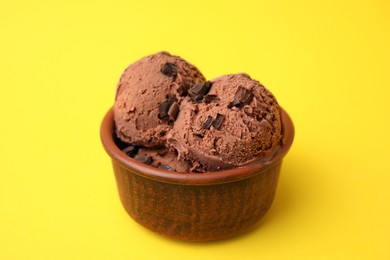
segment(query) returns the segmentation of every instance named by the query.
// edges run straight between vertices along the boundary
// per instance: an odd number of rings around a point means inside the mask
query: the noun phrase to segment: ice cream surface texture
[[[172,170],[180,172],[205,172],[222,170],[243,166],[257,159],[267,159],[279,148],[281,140],[281,123],[278,104],[274,96],[258,81],[243,73],[226,75],[207,81],[197,68],[179,57],[171,55],[165,52],[161,52],[146,57],[130,65],[123,74],[118,84],[114,109],[114,116],[117,137],[135,151],[130,156],[144,163],[167,170]]]
[[[116,124],[118,137],[123,141],[135,145],[139,145],[147,147],[161,146],[165,145],[165,136],[171,128],[172,124],[171,120],[161,120],[159,117],[159,104],[165,101],[169,95],[174,99],[178,99],[177,89],[184,82],[196,83],[205,81],[204,77],[197,68],[187,62],[179,57],[171,55],[165,52],[161,52],[156,54],[145,57],[129,66],[123,73],[117,86],[114,111],[114,116]]]
[[[241,166],[260,156],[264,156],[278,146],[280,138],[281,128],[280,117],[277,102],[270,92],[262,85],[245,74],[237,74],[233,75],[226,75],[211,81],[211,86],[208,96],[212,97],[210,101],[194,102],[189,98],[182,101],[181,109],[173,128],[169,135],[168,143],[177,149],[180,158],[185,158],[194,162],[199,162],[198,168],[202,171],[213,171]]]

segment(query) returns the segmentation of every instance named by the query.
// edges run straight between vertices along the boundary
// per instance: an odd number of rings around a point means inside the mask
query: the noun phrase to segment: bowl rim
[[[294,137],[294,126],[292,121],[286,111],[279,107],[281,117],[282,131],[282,143],[280,148],[270,160],[261,164],[257,164],[251,163],[247,166],[226,170],[201,173],[192,173],[174,172],[158,168],[144,164],[128,156],[118,148],[113,139],[114,131],[114,117],[113,106],[107,112],[102,121],[100,129],[100,137],[104,148],[111,158],[122,167],[140,176],[159,181],[168,183],[190,185],[201,185],[225,183],[248,178],[255,175],[259,174],[280,163],[291,147]]]

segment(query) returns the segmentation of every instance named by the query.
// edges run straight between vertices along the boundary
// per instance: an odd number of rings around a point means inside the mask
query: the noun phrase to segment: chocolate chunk
[[[133,157],[137,154],[138,150],[135,146],[129,145],[131,146],[129,146],[122,150],[125,154],[126,153],[127,156],[132,157]]]
[[[237,107],[241,107],[242,105],[241,101],[234,99],[233,101],[228,104],[228,108]]]
[[[161,119],[167,119],[165,118],[169,115],[167,114],[169,110],[170,104],[169,104],[165,101],[159,104],[159,111],[158,118]]]
[[[151,164],[153,160],[152,159],[152,158],[146,155],[137,155],[133,158],[135,159],[142,163],[149,165]]]
[[[209,115],[203,123],[201,128],[204,129],[209,129],[213,122],[213,118],[210,116]]]
[[[188,95],[188,90],[191,88],[192,84],[192,83],[188,81],[184,81],[179,87],[177,90],[177,91],[180,96],[184,96]]]
[[[117,147],[121,150],[122,150],[129,146],[129,144],[121,141],[118,137],[119,134],[118,133],[117,129],[115,129],[112,134],[113,138],[114,141]]]
[[[203,95],[196,95],[192,97],[192,100],[197,103],[200,103],[202,101],[203,97]]]
[[[177,102],[174,102],[170,107],[168,113],[169,117],[174,121],[175,121],[179,112],[179,104],[178,106]]]
[[[167,102],[170,104],[172,104],[177,101],[176,97],[172,95],[168,94],[166,98],[167,98]]]
[[[173,116],[173,110],[171,111],[171,115],[170,115],[169,111],[170,111],[172,105],[177,101],[175,97],[170,95],[169,95],[165,101],[161,103],[159,103],[159,111],[158,118],[162,120],[167,120],[169,119],[172,114]],[[176,115],[177,117],[177,114]]]
[[[235,94],[234,100],[235,99],[236,99],[240,101],[244,104],[247,104],[251,102],[253,98],[253,95],[251,91],[245,88],[241,87],[240,86]]]
[[[205,95],[208,93],[211,87],[211,82],[207,81],[207,82],[195,84],[194,86],[189,89],[190,93],[195,96],[198,95],[204,96]]]
[[[234,100],[228,104],[228,108],[236,107],[240,107],[251,102],[253,98],[253,95],[251,91],[245,88],[241,87],[239,87],[236,92],[234,98]]]
[[[207,81],[203,84],[205,84],[208,90],[207,89],[207,93],[204,94],[207,94],[210,89],[212,85],[213,84],[209,81]]]
[[[189,94],[194,102],[201,102],[203,98],[203,96],[207,94],[209,91],[211,87],[211,82],[207,81],[208,82],[200,83],[196,84],[189,89]]]
[[[204,97],[204,101],[207,105],[208,104],[214,101],[219,100],[219,97],[217,95],[213,95],[211,94],[209,95],[205,95]]]
[[[215,119],[212,123],[212,126],[217,129],[219,129],[221,126],[224,120],[225,116],[221,114],[217,113],[217,115]]]
[[[174,77],[174,79],[177,75],[177,70],[176,66],[172,63],[166,62],[168,63],[165,63],[161,70],[161,74],[162,73],[167,76],[170,77]]]
[[[172,167],[168,165],[160,165],[159,168],[170,171],[174,171],[176,170]]]

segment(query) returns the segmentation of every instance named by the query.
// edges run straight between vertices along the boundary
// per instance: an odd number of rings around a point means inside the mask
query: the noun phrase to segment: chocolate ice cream
[[[134,63],[128,66],[122,75],[117,86],[114,110],[114,115],[117,133],[118,138],[127,143],[148,147],[165,146],[165,136],[170,130],[178,112],[178,99],[180,99],[180,90],[187,84],[193,84],[206,81],[198,69],[180,57],[171,55],[166,52],[159,52],[159,53],[145,57]]]
[[[170,171],[187,172],[201,172],[222,170],[243,166],[257,159],[268,160],[280,146],[281,134],[281,124],[278,104],[275,98],[262,84],[245,74],[233,74],[220,77],[207,82],[198,69],[181,58],[164,52],[160,52],[146,57],[130,65],[123,74],[118,84],[114,109],[114,115],[117,137],[128,146],[124,150],[129,156],[144,163]]]
[[[177,149],[180,159],[185,159],[193,162],[193,170],[200,171],[213,171],[241,166],[257,158],[270,156],[279,144],[281,132],[280,116],[276,99],[262,84],[245,74],[237,74],[233,75],[226,75],[212,80],[210,89],[199,102],[189,97],[182,101],[179,114],[172,129],[168,136],[168,144]]]

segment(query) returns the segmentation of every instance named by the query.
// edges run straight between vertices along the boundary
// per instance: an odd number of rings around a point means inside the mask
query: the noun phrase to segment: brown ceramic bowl
[[[103,121],[101,127],[101,139],[105,149],[112,159],[113,168],[121,201],[128,214],[137,222],[155,232],[177,239],[195,241],[204,241],[220,239],[237,234],[255,225],[264,215],[270,207],[274,197],[283,158],[291,146],[294,135],[294,129],[291,119],[285,111],[281,110],[283,138],[282,146],[270,162],[253,167],[247,167],[215,172],[197,173],[178,173],[152,167],[141,163],[129,157],[118,148],[114,140],[114,127],[113,112],[110,108]]]

